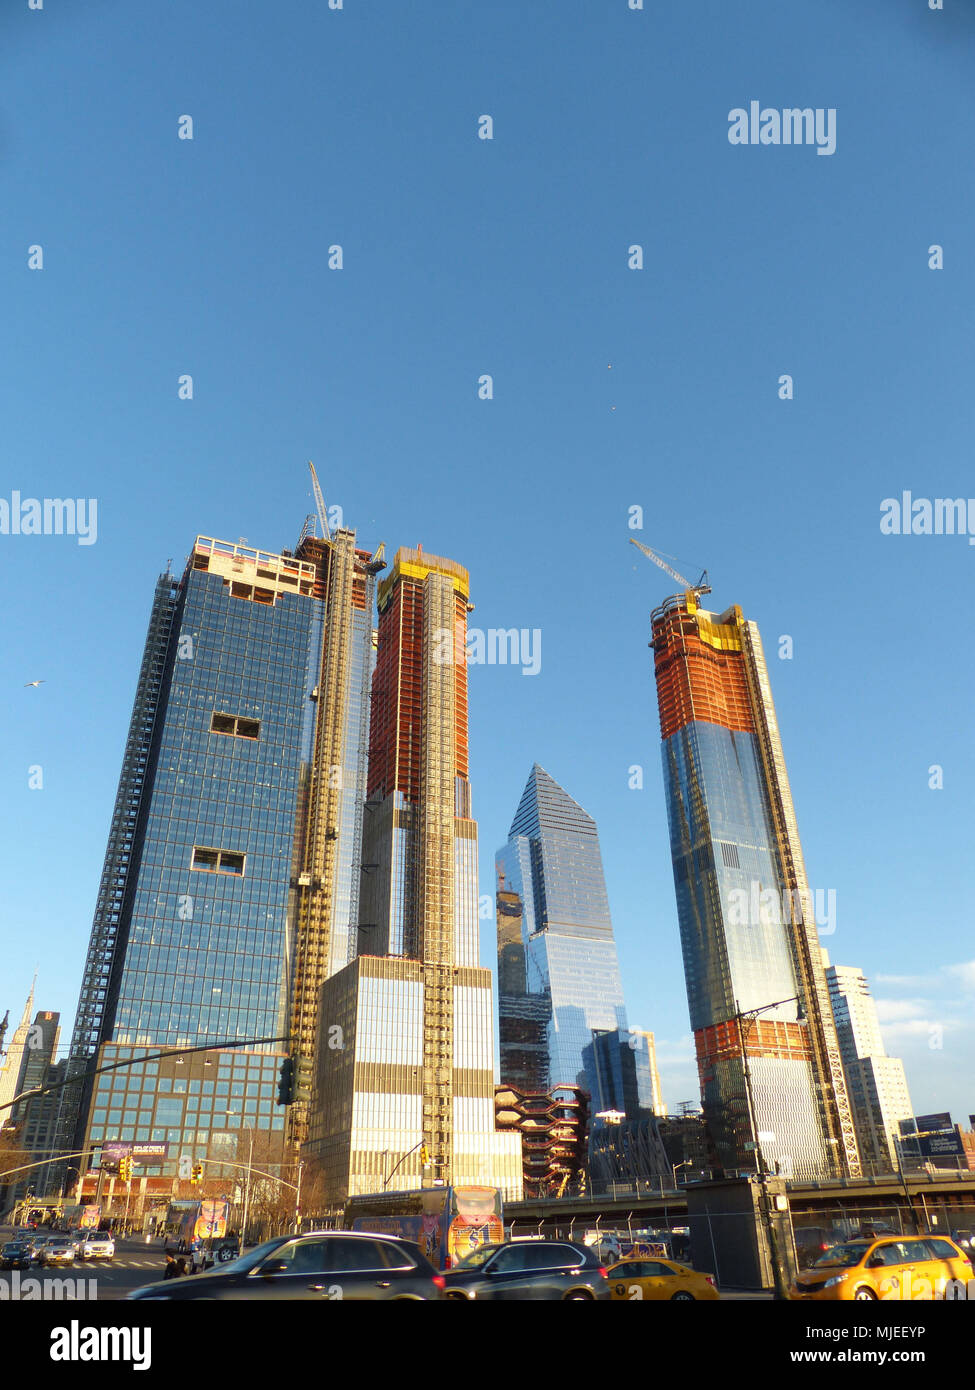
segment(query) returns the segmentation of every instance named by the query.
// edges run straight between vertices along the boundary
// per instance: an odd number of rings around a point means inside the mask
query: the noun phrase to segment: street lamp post
[[[747,1018],[753,1024],[757,1022],[758,1015],[783,1004],[797,1002],[796,996],[743,1012],[735,999],[736,1012],[734,1016],[738,1025],[738,1031],[744,1075],[750,1127],[758,1169],[761,1208],[769,1246],[769,1253],[773,1268],[774,1299],[785,1300],[788,1296],[782,1269],[777,1235],[773,1219],[767,1182],[768,1172],[761,1146],[757,1124],[747,1048],[742,1023]]]

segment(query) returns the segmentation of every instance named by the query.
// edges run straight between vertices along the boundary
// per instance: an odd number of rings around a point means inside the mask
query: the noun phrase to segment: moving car
[[[439,1300],[444,1281],[417,1245],[398,1238],[365,1233],[323,1231],[297,1236],[278,1237],[254,1248],[236,1260],[195,1276],[158,1282],[135,1290],[127,1298],[135,1300],[267,1300],[342,1301]]]
[[[826,1252],[807,1270],[798,1273],[789,1291],[790,1299],[875,1301],[881,1299],[930,1299],[943,1297],[948,1281],[957,1280],[966,1285],[972,1277],[972,1261],[947,1237],[928,1234],[915,1237],[890,1237],[855,1239],[835,1245]]]
[[[37,1251],[34,1257],[35,1262],[46,1267],[61,1264],[73,1264],[77,1253],[77,1244],[71,1236],[51,1236]]]
[[[694,1270],[688,1266],[669,1259],[626,1259],[610,1267],[607,1273],[613,1300],[712,1301],[720,1297],[714,1276]]]
[[[596,1252],[588,1246],[565,1240],[527,1241],[483,1244],[445,1273],[444,1297],[449,1299],[485,1301],[504,1300],[607,1300],[611,1297],[605,1268]]]
[[[5,1243],[0,1249],[0,1268],[5,1270],[28,1269],[30,1265],[31,1253],[31,1246],[27,1240],[20,1239]]]
[[[113,1260],[115,1253],[115,1245],[114,1238],[110,1232],[88,1231],[80,1234],[77,1249],[78,1257],[82,1259],[102,1259]]]

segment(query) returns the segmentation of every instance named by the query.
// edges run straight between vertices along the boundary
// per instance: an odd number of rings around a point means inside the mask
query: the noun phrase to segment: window
[[[195,870],[224,873],[242,877],[244,873],[246,856],[240,853],[203,847],[194,846],[191,867]]]
[[[255,719],[241,716],[236,716],[214,711],[211,722],[211,732],[253,740],[258,740],[261,721]]]
[[[931,1253],[925,1258],[931,1258],[940,1260],[949,1259],[959,1259],[958,1253],[948,1241],[936,1239],[928,1239],[925,1243]]]

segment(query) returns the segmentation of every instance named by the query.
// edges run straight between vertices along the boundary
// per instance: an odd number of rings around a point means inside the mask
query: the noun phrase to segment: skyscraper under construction
[[[103,1143],[134,1145],[137,1203],[172,1196],[174,1180],[202,1161],[206,1176],[231,1180],[256,1136],[264,1166],[285,1156],[285,1115],[274,1103],[282,1055],[314,1057],[320,984],[354,954],[369,711],[375,572],[385,566],[355,546],[355,533],[342,528],[319,540],[307,524],[294,553],[265,551],[199,536],[181,578],[166,573],[157,584],[93,924],[69,1064],[78,1081],[62,1095],[59,1145],[98,1166]],[[305,1135],[305,1097],[288,1114],[292,1151]],[[212,1051],[142,1061],[154,1052],[197,1047]],[[90,1080],[92,1068],[122,1062],[115,1071]]]
[[[467,571],[454,561],[417,550],[399,549],[389,576],[379,586],[378,654],[372,693],[367,804],[364,823],[358,959],[324,983],[316,1087],[307,1154],[321,1170],[330,1200],[392,1186],[414,1188],[431,1181],[493,1183],[518,1196],[521,1182],[519,1137],[495,1132],[491,974],[478,965],[477,826],[472,816],[468,763],[466,632],[470,590]]]
[[[704,588],[691,588],[669,599],[650,615],[672,856],[689,1005],[705,1113],[721,1161],[727,1169],[754,1169],[756,1142],[769,1171],[808,1177],[860,1174],[858,1149],[775,711],[758,627],[735,605],[719,615],[699,606]]]

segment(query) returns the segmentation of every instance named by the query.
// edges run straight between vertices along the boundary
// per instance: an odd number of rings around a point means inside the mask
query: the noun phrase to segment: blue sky
[[[880,502],[889,496],[966,497],[971,487],[973,5],[961,0],[932,13],[924,0],[750,0],[750,4],[548,0],[477,3],[269,0],[98,0],[30,12],[24,0],[0,15],[4,76],[0,98],[0,261],[4,314],[2,496],[97,498],[98,543],[80,547],[74,537],[3,535],[3,943],[0,1006],[18,1014],[36,964],[39,1005],[73,1016],[154,579],[202,533],[270,548],[292,545],[312,504],[305,460],[315,459],[326,495],[367,545],[423,545],[469,566],[478,626],[541,629],[542,672],[491,665],[471,668],[472,778],[484,893],[533,760],[548,770],[598,820],[631,1022],[656,1031],[666,1100],[697,1099],[670,863],[648,642],[650,610],[676,586],[626,543],[630,534],[711,575],[715,608],[738,602],[763,632],[811,884],[838,895],[832,960],[865,969],[879,1002],[889,1050],[904,1057],[916,1110],[972,1111],[974,956],[968,888],[973,828],[970,605],[975,554],[963,536],[880,535]],[[749,104],[836,109],[837,148],[730,145],[728,113]],[[929,245],[944,246],[944,270],[928,269]],[[43,246],[44,270],[28,270],[28,247]],[[180,116],[193,116],[193,141],[176,138]],[[177,399],[181,374],[193,375],[193,400]],[[494,399],[477,398],[481,374],[493,377]],[[626,529],[634,505],[644,507],[643,531]],[[643,246],[644,269],[627,268],[632,244]],[[794,400],[779,399],[781,375],[794,377]],[[781,634],[794,641],[792,660],[776,658]],[[477,138],[483,114],[493,116],[494,139]],[[328,247],[338,243],[345,265],[328,270]],[[643,790],[627,786],[632,765],[644,767]],[[482,939],[485,963],[494,955],[493,922]]]

